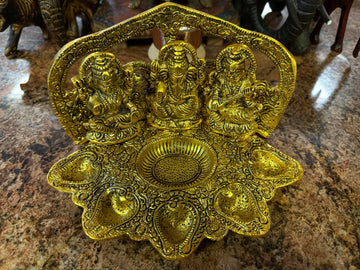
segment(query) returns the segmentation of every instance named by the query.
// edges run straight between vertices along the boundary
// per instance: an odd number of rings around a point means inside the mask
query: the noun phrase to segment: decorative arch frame
[[[85,142],[84,137],[85,131],[81,124],[76,122],[68,112],[65,95],[65,84],[68,73],[73,64],[81,58],[94,52],[104,51],[134,37],[146,31],[158,28],[163,32],[166,43],[176,40],[176,35],[183,26],[190,28],[201,30],[206,33],[233,43],[238,43],[246,45],[251,49],[255,49],[269,57],[278,70],[279,74],[279,82],[274,90],[282,93],[277,101],[278,107],[271,112],[271,117],[264,117],[260,124],[258,133],[265,138],[269,137],[279,122],[289,102],[295,87],[296,77],[296,63],[292,55],[281,43],[270,37],[256,32],[244,29],[231,23],[202,12],[173,3],[165,3],[124,21],[114,26],[93,34],[71,41],[60,50],[55,57],[51,66],[48,77],[48,86],[52,105],[61,124],[72,139],[79,144]]]

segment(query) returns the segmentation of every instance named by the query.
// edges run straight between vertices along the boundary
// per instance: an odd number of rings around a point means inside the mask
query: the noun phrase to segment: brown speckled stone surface
[[[100,242],[93,241],[84,234],[81,224],[81,209],[72,203],[70,194],[58,192],[48,185],[46,179],[47,172],[56,161],[79,149],[63,130],[54,114],[47,95],[46,76],[52,59],[58,49],[51,40],[44,42],[39,29],[34,27],[26,28],[20,41],[20,50],[24,50],[20,59],[9,60],[2,55],[9,31],[0,33],[0,232],[0,269],[221,269],[360,269],[360,59],[352,58],[352,51],[360,34],[360,1],[355,1],[351,12],[345,37],[343,53],[339,54],[329,51],[334,38],[339,12],[332,14],[335,23],[322,29],[320,45],[311,47],[311,51],[303,57],[296,57],[298,65],[298,81],[292,100],[283,118],[267,142],[300,162],[304,170],[304,178],[295,184],[278,190],[275,197],[269,202],[272,224],[270,232],[262,238],[248,238],[231,232],[223,239],[216,242],[204,240],[194,254],[182,261],[167,261],[147,242],[136,242],[126,238]],[[123,62],[147,58],[147,45],[119,49],[119,56]],[[265,64],[259,71],[258,78],[276,80],[276,72]],[[207,47],[210,56],[220,48]]]

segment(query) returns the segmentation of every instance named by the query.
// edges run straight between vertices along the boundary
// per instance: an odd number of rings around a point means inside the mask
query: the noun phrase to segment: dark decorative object
[[[337,8],[341,8],[341,16],[339,21],[338,28],[334,44],[331,47],[332,50],[337,52],[341,52],[342,50],[342,45],[349,13],[353,2],[353,0],[325,0],[324,5],[328,14],[330,14]],[[314,44],[318,44],[319,42],[319,34],[323,25],[324,21],[320,18],[311,34],[310,38],[312,43]]]
[[[50,34],[60,46],[79,36],[79,31],[75,16],[80,16],[84,21],[83,25],[88,26],[96,9],[99,4],[97,0],[72,0],[68,1],[62,0],[0,0],[0,31],[5,31],[10,25],[10,30],[8,42],[5,49],[5,56],[12,57],[16,56],[18,43],[20,38],[21,32],[24,27],[32,25],[40,26],[42,30],[45,39],[49,38]]]
[[[253,28],[257,31],[273,37],[281,42],[285,45],[295,54],[304,54],[308,50],[310,43],[309,38],[308,27],[318,10],[322,17],[327,21],[328,17],[322,5],[322,0],[297,0],[293,1],[279,0],[233,0],[233,4],[240,14],[241,20],[241,26],[249,28]],[[261,16],[265,6],[268,2],[272,12],[279,13],[286,7],[289,15],[283,25],[276,29],[271,28]]]
[[[357,57],[360,50],[360,37],[355,47],[353,52],[353,56],[356,58]]]

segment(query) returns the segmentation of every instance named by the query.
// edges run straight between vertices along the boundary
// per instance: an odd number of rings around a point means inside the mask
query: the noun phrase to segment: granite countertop
[[[334,24],[323,28],[319,46],[313,46],[305,56],[297,57],[298,77],[295,92],[287,110],[276,129],[266,142],[297,160],[304,169],[304,176],[298,183],[277,190],[275,197],[268,203],[272,220],[270,232],[262,238],[250,238],[231,232],[220,241],[204,240],[193,254],[183,261],[167,261],[146,241],[138,242],[125,238],[101,242],[93,241],[84,234],[81,223],[81,208],[73,204],[70,194],[59,192],[48,185],[46,176],[51,166],[60,159],[79,149],[61,127],[51,107],[46,86],[46,76],[52,59],[58,48],[53,41],[44,41],[39,28],[31,27],[25,29],[20,41],[21,59],[6,59],[3,53],[9,30],[0,33],[0,206],[0,269],[208,269],[360,269],[360,83],[360,59],[352,58],[352,51],[360,34],[359,30],[360,2],[355,1],[351,12],[345,37],[343,53],[339,54],[332,52],[330,48],[335,36],[339,11],[333,13]],[[147,58],[147,45],[137,45],[130,48],[119,48],[119,54],[122,62]],[[276,71],[265,63],[257,77],[270,80],[276,78]],[[207,50],[209,55],[220,48],[208,45]]]

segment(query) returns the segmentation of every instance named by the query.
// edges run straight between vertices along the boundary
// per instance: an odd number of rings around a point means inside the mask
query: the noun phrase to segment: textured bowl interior
[[[138,156],[137,163],[137,169],[139,173],[143,178],[152,183],[159,186],[166,187],[180,188],[194,185],[205,179],[209,178],[215,170],[217,158],[216,154],[212,147],[206,143],[196,139],[185,137],[171,137],[158,140],[148,144],[141,151]]]

